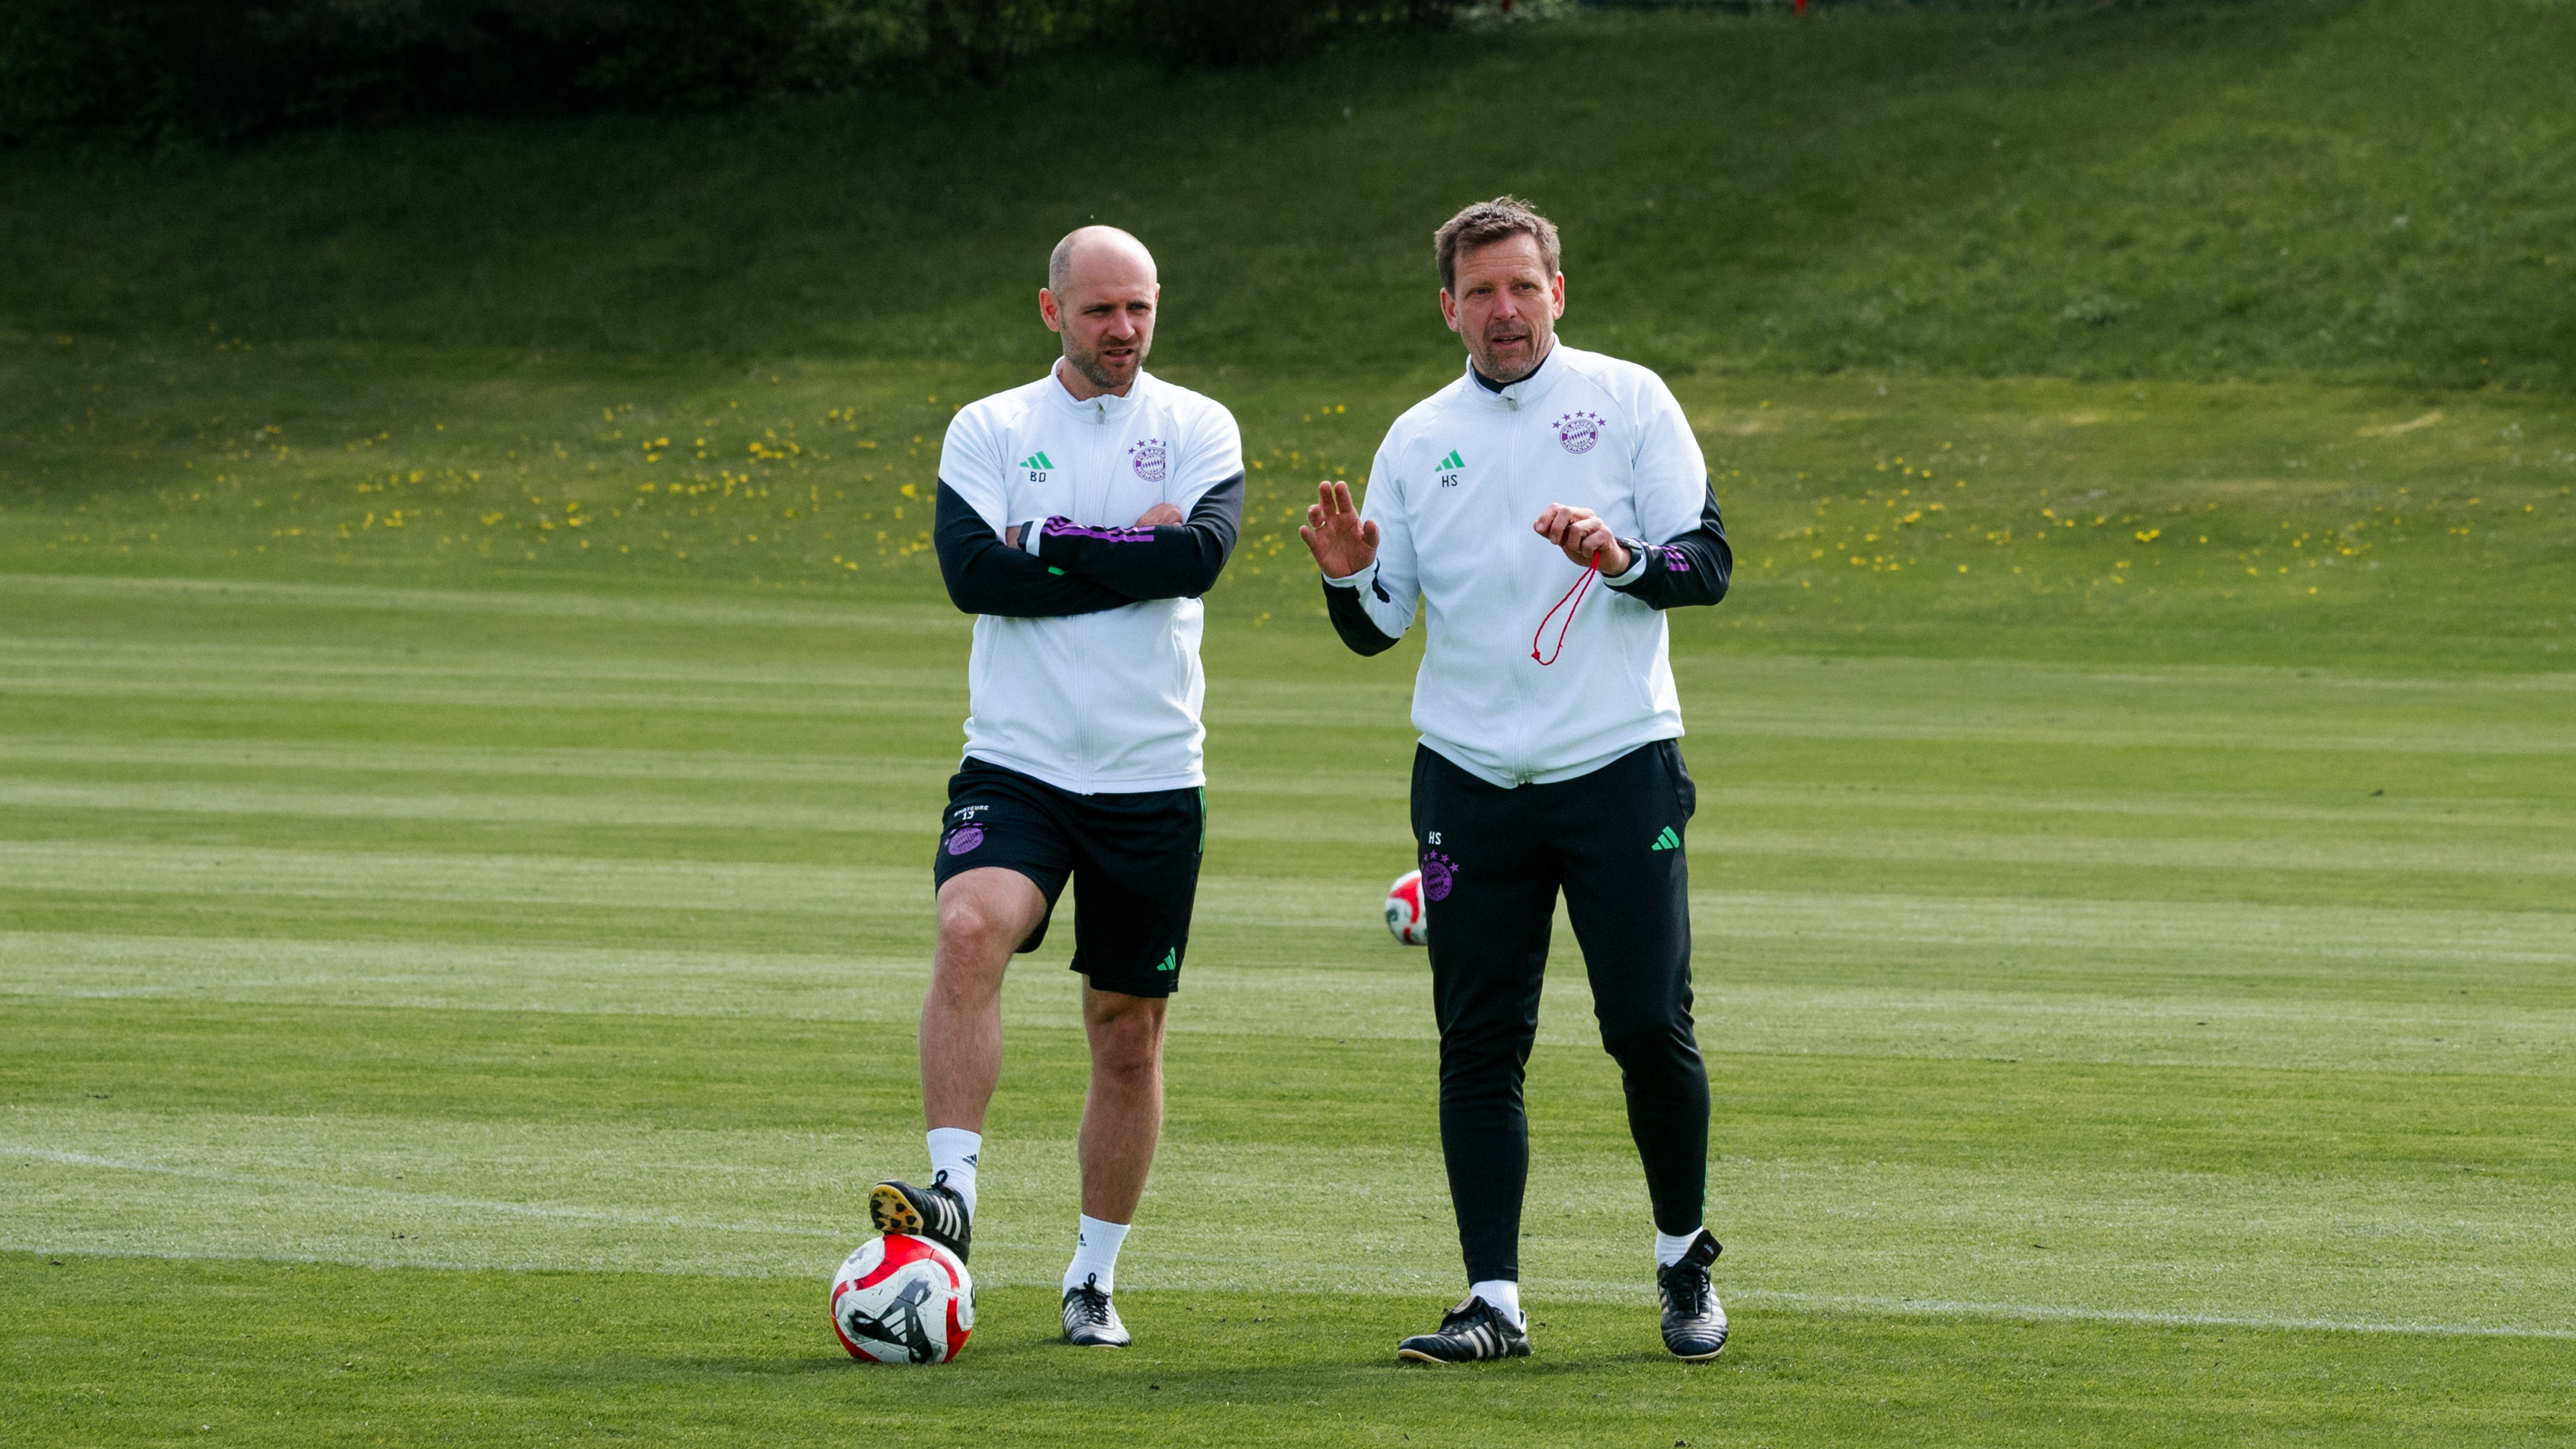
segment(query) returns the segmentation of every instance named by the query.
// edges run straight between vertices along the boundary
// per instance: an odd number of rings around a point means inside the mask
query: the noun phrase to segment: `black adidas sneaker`
[[[1400,1342],[1397,1352],[1399,1360],[1423,1363],[1459,1363],[1529,1356],[1531,1350],[1527,1334],[1479,1296],[1470,1297],[1445,1314],[1437,1332],[1409,1337]]]
[[[929,1188],[919,1188],[897,1180],[878,1183],[871,1191],[870,1210],[874,1228],[881,1233],[899,1233],[924,1237],[954,1253],[962,1264],[968,1259],[971,1243],[971,1218],[963,1198],[946,1184],[946,1171],[938,1172]]]
[[[1115,1310],[1111,1294],[1099,1288],[1097,1276],[1086,1277],[1085,1282],[1065,1292],[1062,1301],[1064,1341],[1075,1346],[1124,1348],[1131,1345],[1132,1339]]]
[[[1704,1361],[1716,1358],[1726,1346],[1729,1324],[1711,1285],[1709,1267],[1722,1251],[1722,1246],[1704,1227],[1695,1235],[1681,1259],[1658,1270],[1662,1338],[1671,1354],[1686,1361]]]

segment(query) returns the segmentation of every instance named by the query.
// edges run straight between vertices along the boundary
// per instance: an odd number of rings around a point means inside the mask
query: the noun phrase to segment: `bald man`
[[[1205,829],[1200,596],[1215,584],[1238,534],[1244,477],[1238,427],[1224,406],[1144,372],[1160,296],[1154,259],[1134,236],[1110,227],[1084,227],[1055,247],[1037,309],[1063,350],[1047,377],[972,403],[954,417],[942,452],[934,538],[943,577],[955,605],[975,616],[963,763],[952,779],[935,865],[938,943],[920,1026],[920,1056],[932,1173],[927,1188],[889,1180],[873,1188],[870,1211],[877,1230],[923,1235],[968,1255],[983,1124],[1001,1069],[1000,987],[1011,956],[1037,949],[1068,879],[1080,898],[1073,957],[1092,1066],[1080,1133],[1081,1213],[1061,1300],[1068,1343],[1122,1348],[1132,1341],[1113,1305],[1116,1260],[1147,1179],[1162,1116],[1161,1048],[1166,1005],[1182,974]]]

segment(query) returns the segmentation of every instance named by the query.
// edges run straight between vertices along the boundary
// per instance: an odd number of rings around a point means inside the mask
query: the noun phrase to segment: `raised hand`
[[[1319,485],[1318,503],[1309,507],[1308,522],[1298,530],[1326,578],[1347,578],[1364,570],[1374,562],[1380,533],[1377,524],[1360,520],[1346,483],[1326,482]]]
[[[1534,522],[1534,531],[1562,549],[1571,562],[1587,566],[1593,564],[1597,553],[1600,571],[1611,578],[1626,573],[1632,561],[1629,551],[1616,537],[1609,525],[1588,509],[1551,503]]]

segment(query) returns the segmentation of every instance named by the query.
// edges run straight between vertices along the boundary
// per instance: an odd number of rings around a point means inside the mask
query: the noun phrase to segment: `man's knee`
[[[1159,1071],[1165,1005],[1160,999],[1129,997],[1113,993],[1092,993],[1089,1034],[1095,1072],[1126,1080],[1145,1080]]]
[[[1033,925],[1027,920],[1033,901],[1043,903],[1034,885],[1015,877],[1010,879],[975,881],[964,877],[939,893],[937,914],[939,941],[944,950],[984,958],[1007,955],[1016,949]]]
[[[938,935],[941,956],[981,961],[998,956],[1007,956],[1017,943],[1009,940],[1003,924],[985,903],[966,902],[953,906],[944,906],[939,914]]]
[[[1648,1078],[1704,1076],[1704,1069],[1691,1023],[1685,1014],[1632,1021],[1606,1016],[1600,1021],[1603,1049],[1617,1061],[1626,1074]]]

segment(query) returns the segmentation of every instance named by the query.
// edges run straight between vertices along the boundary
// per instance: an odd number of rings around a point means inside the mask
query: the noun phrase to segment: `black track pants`
[[[1426,747],[1418,749],[1412,781],[1412,819],[1421,854],[1441,1055],[1440,1115],[1444,1153],[1469,1281],[1518,1279],[1517,1247],[1529,1156],[1522,1084],[1534,1037],[1557,893],[1561,887],[1586,965],[1604,1047],[1620,1064],[1631,1131],[1642,1161],[1658,1230],[1679,1235],[1702,1225],[1710,1102],[1706,1074],[1693,1032],[1685,832],[1696,795],[1674,740],[1644,746],[1579,779],[1505,789],[1481,781]]]

